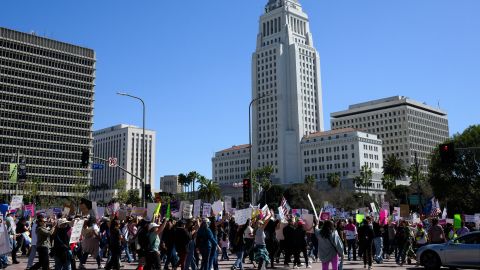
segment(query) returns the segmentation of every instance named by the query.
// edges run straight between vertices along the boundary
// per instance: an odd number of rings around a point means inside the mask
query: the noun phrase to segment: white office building
[[[250,145],[246,144],[243,145],[233,146],[215,153],[215,157],[212,158],[212,179],[220,185],[222,191],[222,195],[226,196],[230,196],[238,200],[243,197],[242,181],[250,169]]]
[[[302,182],[300,141],[304,135],[323,130],[322,95],[320,73],[320,56],[314,47],[308,17],[297,0],[271,0],[266,5],[265,12],[260,18],[256,49],[252,57],[252,98],[264,97],[255,102],[252,107],[252,132],[253,158],[252,165],[254,169],[270,165],[274,167],[273,182],[277,184],[288,184]]]
[[[160,178],[160,184],[161,192],[165,192],[173,194],[183,193],[183,189],[182,185],[178,182],[178,175],[167,175]]]
[[[126,170],[141,178],[142,176],[142,155],[143,151],[142,147],[143,129],[135,126],[122,124],[94,131],[94,138],[93,142],[94,148],[93,156],[105,159],[113,158],[117,158],[117,164]],[[138,189],[141,195],[141,181],[133,176],[124,172],[120,168],[111,167],[97,159],[93,159],[94,163],[100,163],[105,164],[104,169],[93,171],[93,179],[92,183],[93,189],[99,191],[96,193],[103,193],[103,189],[113,190],[119,180],[126,180],[126,190]],[[156,132],[152,130],[145,130],[146,140],[146,169],[145,184],[150,184],[152,188],[156,187],[155,178],[155,170],[156,154],[155,150],[156,138]]]
[[[384,161],[389,155],[394,155],[403,160],[405,165],[409,166],[414,163],[415,152],[417,154],[420,167],[423,172],[427,172],[429,157],[433,150],[446,140],[449,136],[447,113],[440,109],[424,104],[403,96],[395,96],[387,98],[360,103],[349,106],[348,110],[331,113],[331,125],[332,129],[353,128],[377,135],[383,142],[383,155]]]
[[[382,153],[382,142],[376,135],[349,128],[329,131],[313,133],[303,137],[300,147],[302,152],[302,175],[303,179],[310,175],[316,179],[317,185],[320,189],[328,189],[327,179],[329,174],[339,174],[343,188],[364,192],[365,188],[353,187],[353,178],[360,176],[361,167],[366,166],[373,172],[372,185],[367,191],[381,202],[385,191],[381,183],[383,162]]]

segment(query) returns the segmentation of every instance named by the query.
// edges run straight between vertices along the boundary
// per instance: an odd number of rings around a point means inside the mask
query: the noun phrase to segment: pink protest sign
[[[320,219],[323,220],[330,220],[330,213],[328,212],[322,212],[321,215]]]
[[[26,212],[27,211],[28,211],[30,216],[30,217],[34,217],[35,215],[35,205],[33,204],[28,204],[30,205],[25,205],[24,207]]]
[[[388,218],[387,220],[388,214],[388,210],[383,209],[380,211],[379,222],[380,220],[380,225],[384,225],[388,223]]]

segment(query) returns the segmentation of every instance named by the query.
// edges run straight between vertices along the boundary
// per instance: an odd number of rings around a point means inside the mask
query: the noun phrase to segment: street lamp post
[[[145,104],[143,100],[139,97],[131,95],[127,93],[119,92],[116,93],[119,95],[130,97],[138,100],[142,103],[143,113],[143,119],[142,128],[143,132],[142,145],[142,159],[141,157],[142,163],[142,169],[141,174],[142,182],[141,180],[142,198],[142,206],[147,207],[146,197],[145,190],[146,170],[146,163],[145,165],[146,159],[146,147],[145,126]]]
[[[250,155],[250,174],[251,194],[251,202],[253,206],[255,204],[254,200],[253,183],[253,168],[252,164],[253,154],[252,140],[251,121],[251,108],[254,102],[269,96],[271,95],[269,94],[261,96],[260,96],[256,98],[252,99],[249,105],[249,135]]]

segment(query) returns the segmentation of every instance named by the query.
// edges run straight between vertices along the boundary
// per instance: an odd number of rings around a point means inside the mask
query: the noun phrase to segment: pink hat
[[[305,222],[303,220],[299,220],[297,224],[300,225],[305,225]]]

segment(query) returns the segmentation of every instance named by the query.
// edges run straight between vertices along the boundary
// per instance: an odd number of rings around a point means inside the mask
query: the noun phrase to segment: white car
[[[480,232],[476,231],[457,238],[444,244],[432,244],[419,248],[416,255],[417,257],[417,261],[428,270],[433,269],[438,269],[442,266],[464,268],[480,268]]]

